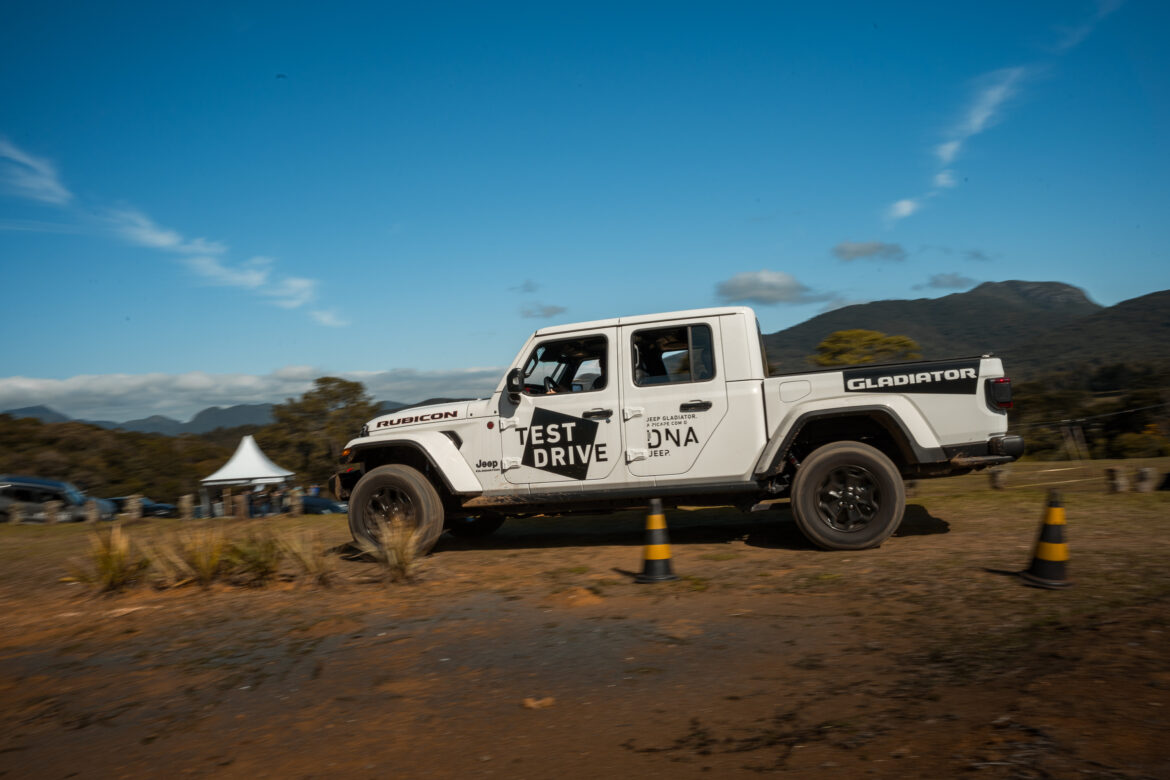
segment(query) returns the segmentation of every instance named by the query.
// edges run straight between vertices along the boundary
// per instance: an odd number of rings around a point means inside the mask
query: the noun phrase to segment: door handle
[[[586,419],[607,419],[611,417],[614,411],[610,409],[592,409],[584,412],[582,416]]]
[[[705,411],[711,409],[713,405],[713,403],[709,401],[693,401],[682,403],[679,408],[679,412],[690,412]]]

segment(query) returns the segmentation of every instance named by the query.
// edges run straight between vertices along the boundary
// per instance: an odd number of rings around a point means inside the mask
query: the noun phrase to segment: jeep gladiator
[[[788,497],[797,526],[814,543],[827,549],[852,550],[878,546],[899,527],[905,508],[904,479],[943,477],[1013,461],[1023,453],[1023,439],[1006,433],[1012,388],[999,359],[989,356],[812,370],[769,367],[756,315],[748,307],[724,307],[628,317],[542,328],[531,336],[489,398],[398,410],[371,420],[346,447],[330,486],[339,499],[349,501],[349,524],[356,541],[376,544],[383,524],[398,523],[413,529],[419,553],[427,552],[445,529],[464,537],[491,533],[508,517],[637,508],[657,497],[670,506],[735,505],[745,509]]]

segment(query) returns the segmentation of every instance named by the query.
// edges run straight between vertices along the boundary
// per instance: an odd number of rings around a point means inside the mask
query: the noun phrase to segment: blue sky
[[[1022,3],[392,3],[9,3],[0,30],[0,256],[6,293],[0,312],[0,409],[43,403],[75,416],[121,420],[158,413],[186,419],[205,406],[283,400],[326,373],[362,379],[378,398],[404,400],[488,392],[531,330],[546,324],[728,303],[755,305],[766,333],[788,327],[829,308],[876,299],[934,297],[1005,279],[1068,281],[1105,306],[1169,287],[1170,121],[1170,3],[1065,1]]]

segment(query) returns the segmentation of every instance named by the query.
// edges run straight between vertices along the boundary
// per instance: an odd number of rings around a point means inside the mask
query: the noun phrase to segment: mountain
[[[127,421],[122,423],[115,423],[110,427],[134,432],[145,433],[156,433],[171,436],[177,436],[184,432],[184,425],[178,421],[168,417],[159,415],[153,415],[146,418]]]
[[[247,425],[267,425],[273,422],[273,403],[237,405],[225,408],[211,407],[197,413],[192,420],[183,426],[183,432],[198,434],[209,432],[218,428],[231,428]]]
[[[1126,363],[1170,364],[1170,289],[1127,300],[1063,326],[1037,333],[1031,333],[1012,344],[1005,346],[1001,353],[1012,371],[1023,376],[1081,366],[1096,366]],[[1028,367],[1043,368],[1034,371]],[[1017,371],[1016,364],[1024,370]]]
[[[108,429],[118,429],[141,433],[152,433],[170,436],[178,436],[186,433],[201,434],[220,428],[234,428],[248,425],[261,426],[273,423],[272,404],[243,404],[225,408],[211,407],[198,412],[189,423],[185,423],[160,415],[120,422],[85,420],[77,420]],[[35,418],[45,422],[68,422],[74,419],[46,406],[34,406],[0,412],[16,418]]]
[[[48,423],[69,422],[72,418],[46,406],[39,405],[9,410],[2,413],[18,419],[21,418],[33,418]]]
[[[1043,333],[1075,328],[1075,324],[1107,310],[1091,301],[1080,288],[1057,282],[1004,281],[984,283],[969,291],[931,299],[881,301],[845,307],[819,315],[803,323],[763,337],[770,361],[782,371],[795,371],[810,367],[806,357],[815,353],[817,344],[834,331],[850,329],[877,330],[888,334],[909,336],[919,343],[924,358],[929,359],[989,353],[1006,354],[1008,350]],[[1114,361],[1138,359],[1127,355],[1116,357]],[[1113,326],[1120,327],[1123,316]]]

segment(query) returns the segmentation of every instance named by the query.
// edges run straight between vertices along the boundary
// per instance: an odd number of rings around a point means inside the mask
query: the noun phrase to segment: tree
[[[324,482],[334,472],[344,444],[356,436],[363,424],[378,414],[378,406],[367,393],[362,384],[334,377],[322,377],[315,380],[314,387],[303,395],[300,400],[289,399],[273,408],[274,423],[257,434],[257,440],[275,462],[296,472],[299,479],[310,482]]]
[[[890,336],[877,331],[859,329],[835,331],[825,338],[817,347],[817,354],[809,357],[810,362],[820,366],[839,366],[878,362],[886,362],[917,359],[921,358],[919,345],[911,338],[904,336]]]

